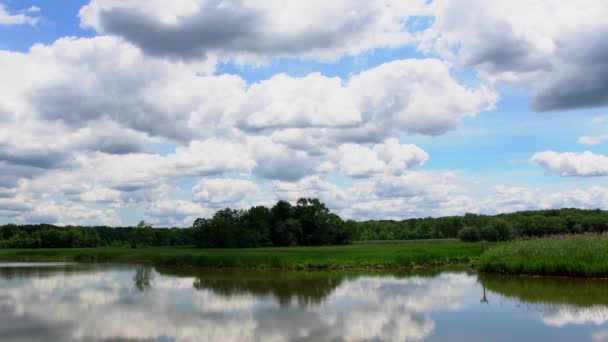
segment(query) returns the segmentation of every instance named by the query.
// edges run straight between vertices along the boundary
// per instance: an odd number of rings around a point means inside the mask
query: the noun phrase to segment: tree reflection
[[[137,267],[133,279],[135,287],[140,291],[144,291],[152,288],[152,281],[154,277],[153,270],[151,266],[142,265]]]
[[[231,273],[206,274],[202,276],[198,276],[194,282],[194,288],[201,290],[210,290],[220,295],[229,297],[246,294],[260,296],[273,295],[281,305],[290,305],[294,300],[300,305],[321,304],[342,282],[347,276],[342,274],[326,272],[301,273],[295,272],[288,273],[276,272],[260,272],[243,276]]]
[[[483,291],[483,295],[481,299],[480,298],[480,303],[483,304],[488,304],[489,302],[486,295],[486,290],[485,286],[482,285]]]
[[[578,307],[587,307],[597,305],[608,306],[608,281],[604,280],[594,279],[560,278],[532,277],[518,277],[489,275],[479,274],[479,280],[482,286],[493,292],[508,298],[516,299],[526,304],[566,304]]]

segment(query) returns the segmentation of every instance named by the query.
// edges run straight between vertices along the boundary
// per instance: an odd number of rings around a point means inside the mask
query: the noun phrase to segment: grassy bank
[[[123,248],[85,248],[63,249],[0,249],[0,260],[9,261],[59,261],[130,262],[149,262],[160,265],[198,266],[209,267],[261,267],[290,269],[303,268],[357,268],[380,267],[388,268],[409,267],[419,265],[440,265],[461,262],[468,262],[477,259],[482,251],[482,245],[478,243],[465,243],[458,241],[445,240],[433,241],[426,240],[395,243],[337,246],[305,247],[285,247],[242,249],[202,249],[183,247],[155,247],[135,249]]]
[[[608,235],[584,234],[586,235],[566,235],[506,243],[488,250],[481,256],[478,264],[480,271],[513,274],[520,274],[554,276],[595,277],[608,277]]]

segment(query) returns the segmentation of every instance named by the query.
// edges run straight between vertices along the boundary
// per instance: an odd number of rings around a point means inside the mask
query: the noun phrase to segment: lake
[[[45,263],[0,263],[0,341],[125,341],[433,341],[608,341],[608,282],[603,280],[482,276],[464,269],[399,272],[303,271],[290,272],[231,270],[169,269],[140,265]]]

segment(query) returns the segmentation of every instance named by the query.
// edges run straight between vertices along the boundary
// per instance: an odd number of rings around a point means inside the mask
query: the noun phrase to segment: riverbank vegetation
[[[42,249],[0,249],[0,260],[9,261],[80,261],[103,262],[149,262],[157,265],[180,266],[273,268],[288,269],[311,268],[393,268],[410,267],[418,265],[441,265],[455,263],[471,262],[479,257],[483,249],[482,243],[466,243],[455,240],[439,240],[435,241],[417,241],[377,244],[358,244],[339,246],[270,247],[235,249],[214,249],[187,247],[152,247],[135,249],[110,247],[92,248]]]
[[[508,242],[487,250],[481,257],[478,264],[480,271],[513,274],[522,274],[552,276],[597,277],[608,277],[608,234],[590,234],[562,235],[533,239]]]
[[[143,220],[137,227],[88,227],[74,226],[60,227],[48,224],[30,225],[17,225],[11,224],[0,226],[0,248],[47,248],[126,247],[136,248],[150,246],[196,246],[202,248],[236,248],[292,246],[337,245],[366,241],[411,240],[457,238],[467,242],[488,241],[502,241],[558,234],[601,233],[608,231],[608,212],[600,210],[565,209],[530,211],[496,215],[482,215],[472,214],[435,218],[420,218],[397,221],[388,220],[355,222],[351,220],[345,221],[316,199],[301,199],[294,205],[281,200],[269,208],[262,206],[256,206],[246,210],[223,209],[216,212],[212,217],[196,219],[190,228],[153,228]]]

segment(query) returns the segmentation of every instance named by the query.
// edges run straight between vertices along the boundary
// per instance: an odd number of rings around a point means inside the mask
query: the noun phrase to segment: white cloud
[[[94,0],[80,12],[83,23],[109,35],[90,38],[63,38],[50,45],[39,44],[24,53],[0,51],[0,128],[0,215],[23,222],[46,220],[54,222],[117,222],[113,207],[138,207],[158,224],[190,224],[193,217],[209,215],[216,206],[240,207],[276,198],[319,197],[347,218],[400,218],[481,211],[579,204],[587,208],[605,203],[603,188],[554,192],[528,188],[502,188],[486,198],[471,195],[453,170],[413,171],[411,167],[423,165],[430,157],[421,147],[404,143],[413,134],[439,135],[459,127],[461,122],[495,106],[499,96],[490,85],[466,86],[459,82],[452,65],[474,65],[485,80],[525,84],[540,94],[576,70],[591,70],[580,60],[589,59],[591,67],[602,53],[591,48],[570,49],[579,35],[582,43],[601,42],[602,37],[587,33],[597,30],[605,13],[591,1],[588,9],[552,8],[518,1],[489,6],[484,2],[468,0],[469,10],[452,9],[444,2],[405,4],[395,1],[288,2],[212,1],[177,0],[168,5],[164,1]],[[448,62],[436,58],[396,60],[340,78],[314,73],[300,77],[280,74],[249,84],[240,75],[211,75],[217,61],[257,62],[278,57],[333,59],[384,46],[396,47],[412,41],[405,19],[430,9],[437,13],[430,30],[420,32],[421,48],[439,52]],[[562,154],[550,151],[534,155],[533,161],[551,173],[567,176],[595,176],[608,174],[606,157],[592,153]],[[269,24],[244,33],[227,24],[233,19],[247,19],[250,14]],[[201,27],[213,29],[229,38],[219,43],[199,35]],[[145,41],[129,29],[148,25],[160,28]],[[158,37],[187,32],[194,34],[180,42]],[[559,20],[548,23],[536,19],[543,11],[555,14]],[[183,189],[180,180],[203,179],[194,189]],[[570,12],[584,24],[570,26],[562,18]],[[255,177],[270,179],[273,189],[262,189],[258,182]],[[577,87],[592,94],[599,84],[591,79],[589,88]],[[157,145],[167,145],[176,151],[157,153]],[[604,137],[581,137],[581,143],[596,142]],[[197,203],[178,199],[191,194]],[[121,21],[126,14],[136,19],[132,22]],[[599,101],[588,96],[585,106]],[[520,196],[510,204],[508,196]],[[281,16],[273,15],[282,6]]]
[[[10,13],[6,8],[4,4],[0,3],[0,26],[7,25],[5,26],[12,25],[27,25],[34,26],[38,23],[39,19],[38,17],[34,17],[21,13]],[[31,12],[37,12],[40,10],[31,10],[36,7],[34,6],[29,9],[25,12],[33,13]]]
[[[150,54],[183,58],[215,58],[235,60],[239,62],[257,62],[280,57],[297,57],[324,60],[333,60],[344,55],[355,55],[377,47],[399,47],[414,40],[404,24],[408,17],[426,13],[426,6],[423,0],[405,2],[388,0],[370,2],[361,0],[351,1],[341,0],[329,2],[314,0],[303,3],[277,0],[260,1],[244,0],[217,1],[213,0],[184,0],[171,2],[132,0],[127,1],[105,0],[94,0],[80,10],[82,25],[93,28],[99,33],[119,36],[139,46]]]
[[[273,188],[277,198],[294,201],[301,197],[315,197],[325,202],[328,206],[346,219],[400,219],[414,217],[435,216],[457,214],[462,214],[472,209],[473,200],[464,188],[456,184],[457,180],[453,172],[408,171],[396,176],[389,174],[378,174],[373,177],[356,181],[346,186],[339,186],[318,176],[311,176],[296,182],[287,182],[273,181]],[[456,200],[462,200],[463,196],[468,199],[466,206]]]
[[[467,88],[458,83],[451,77],[449,65],[437,59],[409,59],[390,62],[353,76],[348,83],[359,103],[365,122],[373,124],[362,125],[354,131],[353,135],[380,128],[387,131],[398,130],[407,133],[419,133],[433,135],[438,135],[456,127],[464,117],[473,117],[479,111],[493,109],[498,98],[496,93],[483,86],[476,89]]]
[[[553,327],[563,327],[569,325],[575,325],[594,324],[597,326],[604,324],[608,319],[608,309],[604,306],[598,306],[584,307],[583,308],[570,306],[564,306],[549,311],[542,314],[541,319],[544,324]],[[597,340],[595,337],[593,341]]]
[[[275,75],[270,79],[252,85],[236,107],[232,109],[240,119],[240,125],[247,130],[257,130],[290,127],[319,127],[352,126],[362,123],[361,114],[348,90],[343,87],[339,78],[330,78],[314,72],[302,78],[293,78],[283,74]]]
[[[494,193],[486,198],[477,202],[475,209],[470,212],[492,213],[509,212],[528,210],[550,209],[563,208],[581,208],[590,209],[603,208],[608,206],[608,188],[604,187],[593,187],[586,189],[576,189],[560,191],[546,191],[539,188],[497,186]]]
[[[455,128],[462,119],[493,107],[498,95],[484,87],[470,88],[462,86],[453,79],[448,65],[435,59],[393,61],[354,75],[347,81],[315,74],[298,78],[281,75],[246,86],[245,81],[234,75],[198,76],[193,65],[146,57],[135,47],[112,37],[96,37],[87,39],[64,38],[48,46],[36,45],[27,53],[0,52],[1,70],[11,82],[0,82],[0,104],[7,123],[46,127],[50,123],[57,129],[68,130],[90,128],[96,122],[122,127],[143,133],[150,138],[182,142],[214,136],[238,137],[240,128],[259,134],[281,134],[281,130],[308,129],[324,130],[316,140],[326,145],[338,140],[344,142],[377,141],[402,133],[439,134]]]
[[[304,178],[296,182],[274,181],[272,182],[273,190],[276,195],[277,199],[286,200],[293,202],[300,198],[318,198],[325,203],[331,208],[335,209],[340,208],[348,204],[349,199],[345,190],[338,186],[315,175]]]
[[[214,211],[197,203],[181,200],[168,200],[162,199],[150,203],[145,210],[146,214],[152,218],[151,222],[158,226],[170,226],[187,227],[191,226],[195,219],[199,217],[210,217]]]
[[[372,149],[358,144],[344,144],[340,146],[337,152],[339,160],[338,163],[340,172],[346,176],[359,177],[370,176],[374,174],[383,172],[397,175],[403,173],[407,169],[415,165],[422,165],[428,160],[429,156],[425,151],[414,145],[401,145],[397,139],[390,138],[380,144],[376,144]]]
[[[608,175],[608,156],[596,154],[590,151],[586,151],[582,153],[574,153],[568,152],[564,153],[560,153],[553,151],[545,151],[534,154],[531,161],[545,169],[547,173],[557,175],[563,177],[595,177]]]
[[[226,295],[212,286],[193,287],[196,277],[171,277],[149,269],[152,287],[142,292],[135,291],[132,278],[136,268],[122,267],[112,272],[95,269],[55,273],[51,270],[49,277],[15,279],[1,282],[0,315],[5,326],[17,326],[27,329],[43,326],[52,327],[44,337],[56,340],[148,340],[169,339],[179,341],[240,341],[261,340],[266,341],[319,340],[325,341],[345,339],[349,341],[377,340],[388,341],[422,340],[432,334],[436,327],[433,313],[466,309],[479,294],[475,276],[464,273],[445,273],[432,277],[357,277],[339,278],[321,287],[322,298],[317,302],[318,296],[291,291],[281,293],[270,291],[264,295],[251,293],[247,285],[237,279],[231,284],[242,293]],[[310,298],[315,302],[311,305],[305,305],[301,302]],[[212,275],[206,278],[213,284],[217,279]],[[184,306],[182,300],[188,300],[192,305]],[[280,302],[279,295],[288,302]]]
[[[475,66],[483,78],[525,85],[535,93],[530,105],[537,110],[573,109],[608,105],[608,97],[605,92],[608,69],[606,65],[606,31],[608,27],[605,21],[608,9],[603,0],[579,0],[564,2],[559,0],[537,1],[527,1],[523,0],[492,2],[480,0],[450,1],[440,0],[431,4],[434,19],[432,27],[419,35],[421,50],[438,52],[443,56],[465,66]]]
[[[217,178],[213,179],[205,178],[199,181],[192,189],[194,201],[202,202],[215,208],[226,206],[233,206],[243,201],[248,197],[258,199],[262,196],[262,191],[259,186],[249,180],[241,179],[233,179]]]
[[[188,202],[173,202],[168,198],[189,193],[191,189],[180,189],[179,181],[189,177],[259,176],[274,181],[276,191],[262,191],[250,204],[266,203],[277,197],[313,196],[315,183],[336,209],[349,205],[345,188],[328,182],[323,178],[330,172],[340,172],[339,161],[348,157],[339,145],[372,143],[371,151],[379,164],[378,172],[397,175],[414,165],[421,165],[429,158],[424,151],[412,145],[401,145],[393,138],[407,134],[439,134],[456,128],[460,121],[494,105],[498,95],[484,87],[470,88],[461,85],[451,76],[449,65],[436,59],[398,60],[355,74],[344,80],[315,73],[302,77],[279,75],[248,85],[241,77],[233,75],[200,76],[200,64],[150,57],[135,46],[116,37],[104,36],[91,38],[63,38],[50,45],[36,45],[24,53],[0,51],[0,71],[5,77],[0,83],[0,195],[7,203],[0,206],[2,215],[18,222],[92,222],[96,216],[103,222],[116,222],[116,216],[103,213],[114,208],[138,208],[160,223],[189,225],[192,217],[205,216],[207,208]],[[225,187],[224,205],[241,207],[243,203],[237,192]],[[349,164],[342,163],[342,173],[351,174],[363,161],[352,160]],[[158,154],[154,144],[173,144],[175,151]],[[49,203],[49,210],[34,213],[32,202]],[[103,211],[90,218],[81,213],[87,209]],[[210,199],[216,201],[223,196],[217,191]]]

